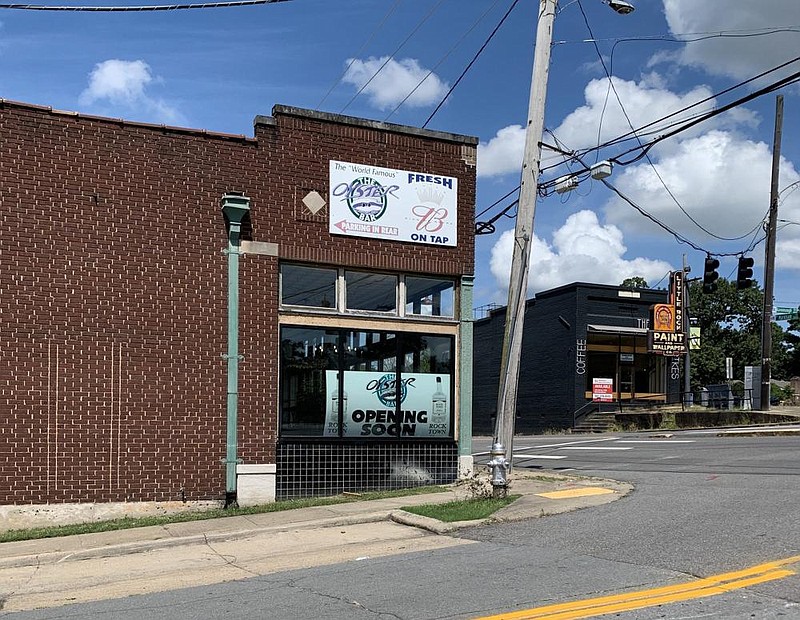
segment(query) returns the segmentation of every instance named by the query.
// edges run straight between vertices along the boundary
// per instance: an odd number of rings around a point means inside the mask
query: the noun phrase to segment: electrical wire
[[[670,131],[660,134],[655,138],[639,147],[631,148],[608,160],[622,166],[631,164],[643,158],[657,144],[697,125],[752,100],[800,81],[800,72],[795,72],[747,95],[692,119],[681,124],[675,123]],[[573,158],[580,158],[595,149],[588,149],[579,153],[574,153]],[[554,179],[542,184],[545,188],[554,185]],[[638,151],[638,154],[626,160],[621,159],[626,155],[630,155]],[[588,166],[579,172],[589,171]]]
[[[733,237],[725,237],[716,234],[703,225],[687,211],[664,180],[648,153],[645,158],[656,177],[674,203],[689,220],[702,231],[713,238],[724,241],[737,241],[749,237],[760,225],[761,221],[752,229],[741,235]],[[640,147],[642,143],[615,86],[609,69],[606,64],[595,39],[591,26],[582,4],[581,0],[577,0],[577,3],[592,41],[593,45],[609,84],[609,90],[613,91],[614,95],[627,122]],[[601,115],[598,131],[598,144],[602,125],[603,113]],[[608,94],[608,90],[604,104],[603,111],[605,110]],[[598,150],[595,155],[600,155]]]
[[[383,120],[385,122],[396,113],[399,108],[410,98],[435,71],[466,38],[486,17],[497,5],[502,0],[495,0],[493,4],[487,9],[459,39],[440,59],[426,74],[417,84],[397,105]]]
[[[364,42],[356,53],[350,60],[348,65],[339,77],[331,86],[320,102],[317,105],[316,110],[319,110],[322,105],[327,98],[342,81],[358,58],[361,54],[373,40],[375,36],[381,29],[391,15],[397,8],[400,4],[402,0],[396,0],[389,10],[378,25],[373,31],[368,39],[364,41]]]
[[[590,149],[580,150],[582,156],[597,150],[609,147],[635,138],[631,136],[651,135],[659,131],[664,131],[678,126],[682,123],[698,119],[705,119],[708,112],[697,113],[693,116],[684,116],[674,122],[667,125],[655,127],[666,120],[683,114],[691,109],[717,99],[735,90],[765,77],[770,74],[785,68],[790,65],[800,61],[800,55],[747,79],[678,110],[644,125],[633,131],[628,132]],[[618,43],[630,41],[636,41],[640,39],[618,39],[612,50],[610,63],[612,68],[615,48]],[[556,166],[541,169],[543,173]],[[737,100],[736,105],[740,104],[741,100]],[[649,128],[652,130],[645,132],[644,130]]]
[[[378,75],[394,57],[429,19],[445,0],[438,0],[438,1],[392,53],[386,59],[378,69],[353,96],[348,102],[340,111],[342,114]]]
[[[520,0],[513,0],[511,5],[484,43],[465,68],[434,110],[429,116],[422,126],[423,130],[438,112],[458,85],[480,56],[516,6]]]
[[[289,1],[291,0],[229,0],[231,1],[158,5],[107,6],[65,6],[18,4],[0,4],[0,9],[41,11],[101,12],[138,12],[192,9],[225,8],[266,4]]]

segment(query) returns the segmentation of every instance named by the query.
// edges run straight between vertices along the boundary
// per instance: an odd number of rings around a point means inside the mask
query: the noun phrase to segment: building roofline
[[[61,116],[103,123],[156,130],[164,132],[201,136],[216,139],[230,140],[253,143],[258,142],[255,138],[246,136],[242,134],[235,134],[160,124],[132,121],[120,118],[107,117],[57,109],[51,107],[0,98],[0,107],[12,107],[47,113],[56,116]]]
[[[583,282],[574,282],[554,288],[539,292],[535,294],[535,298],[546,297],[559,294],[572,289],[585,288],[608,291],[618,291],[622,290],[631,291],[636,291],[644,293],[663,293],[667,291],[660,289],[656,289],[603,284]]]
[[[366,119],[338,114],[294,107],[280,104],[275,104],[272,111],[273,116],[291,116],[310,119],[339,124],[349,125],[389,132],[409,135],[475,146],[480,140],[476,137],[452,133]],[[266,116],[256,116],[254,125],[274,125],[274,118]]]
[[[536,299],[551,297],[559,295],[568,291],[584,288],[607,291],[635,291],[648,294],[665,294],[669,291],[662,289],[656,289],[632,287],[626,287],[602,284],[583,282],[574,282],[536,293],[533,297],[526,299],[526,308],[535,304]],[[506,313],[507,306],[499,306],[490,310],[487,316],[480,319],[476,319],[475,322],[484,321],[489,319]]]
[[[291,116],[314,119],[332,123],[343,124],[408,135],[474,146],[478,145],[479,139],[475,137],[384,122],[330,113],[304,109],[280,104],[273,106],[273,116]],[[128,120],[121,118],[107,117],[57,109],[52,107],[0,98],[0,107],[12,107],[45,113],[53,115],[123,126],[155,130],[163,132],[198,136],[251,143],[257,142],[256,138],[243,135],[192,128]],[[255,118],[254,125],[276,125],[275,118],[258,114]]]

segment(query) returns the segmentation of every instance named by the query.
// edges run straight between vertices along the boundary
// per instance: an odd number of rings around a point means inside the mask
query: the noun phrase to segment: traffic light
[[[751,257],[746,257],[742,256],[738,260],[737,276],[736,285],[737,291],[751,287],[753,284],[753,271],[754,259]]]
[[[710,255],[706,257],[705,262],[703,280],[703,293],[713,293],[717,288],[717,279],[720,277],[716,270],[717,270],[720,264],[718,259],[712,258]]]

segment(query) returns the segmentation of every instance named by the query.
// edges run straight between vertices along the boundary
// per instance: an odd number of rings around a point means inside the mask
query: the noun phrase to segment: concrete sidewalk
[[[453,535],[458,529],[487,523],[528,519],[607,503],[625,496],[632,486],[608,480],[522,471],[513,475],[509,491],[522,497],[484,521],[444,523],[403,511],[403,506],[446,502],[468,496],[464,485],[451,485],[439,493],[341,504],[98,533],[0,544],[0,613],[56,607],[221,583],[288,571],[461,546],[475,543]]]
[[[445,523],[403,511],[401,507],[447,502],[467,497],[468,493],[463,485],[455,484],[438,493],[345,503],[241,516],[237,516],[45,539],[0,543],[0,570],[6,568],[68,562],[138,553],[154,549],[241,539],[264,533],[332,528],[384,521],[390,521],[442,534],[488,522],[498,522],[528,519],[603,504],[621,498],[631,490],[630,485],[616,481],[551,474],[540,474],[521,471],[512,475],[509,493],[522,496],[486,520],[454,523]]]

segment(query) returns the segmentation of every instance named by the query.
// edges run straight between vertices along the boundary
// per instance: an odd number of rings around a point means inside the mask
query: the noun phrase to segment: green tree
[[[800,318],[796,318],[789,321],[789,325],[785,335],[788,350],[787,353],[787,363],[786,374],[788,378],[800,376],[800,334],[795,332],[800,332]]]
[[[701,327],[701,349],[691,351],[690,358],[693,389],[701,386],[725,381],[725,357],[734,358],[734,379],[743,379],[744,366],[757,366],[761,364],[761,335],[764,295],[757,283],[752,287],[738,292],[734,283],[720,277],[717,290],[711,294],[703,294],[702,282],[694,281],[689,283],[689,317]],[[778,379],[784,378],[790,366],[790,357],[786,340],[786,332],[778,325],[772,322],[772,377]]]
[[[632,288],[649,288],[646,279],[640,276],[636,276],[634,277],[629,277],[624,279],[620,285],[621,287]]]

